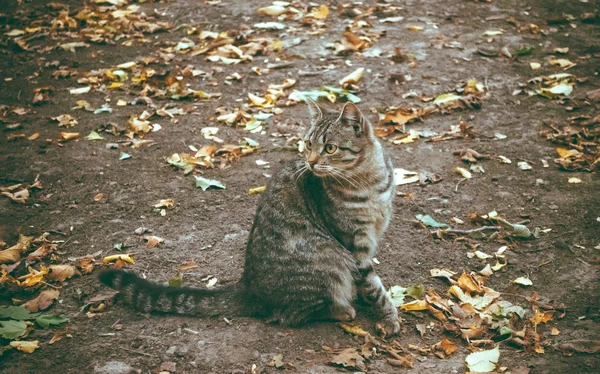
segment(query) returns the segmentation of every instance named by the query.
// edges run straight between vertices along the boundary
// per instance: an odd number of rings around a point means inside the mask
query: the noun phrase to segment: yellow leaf
[[[119,260],[123,261],[127,263],[133,264],[134,262],[133,254],[116,254],[118,255],[114,255],[108,256],[103,259],[103,263],[108,263]]]
[[[562,68],[570,68],[576,65],[576,64],[567,59],[563,59],[554,59],[550,60],[550,64],[554,66],[558,66]]]
[[[104,196],[103,193],[100,193],[96,194],[93,198],[93,200],[97,202],[101,201]]]
[[[266,186],[258,186],[260,187],[250,188],[249,190],[249,194],[252,195],[257,194],[261,194],[265,192],[266,188]]]
[[[572,177],[568,179],[568,183],[575,184],[583,183],[582,182],[582,180],[576,177]]]
[[[329,14],[329,8],[325,4],[321,5],[317,8],[313,9],[313,11],[308,15],[313,17],[314,19],[323,20],[327,18]]]
[[[77,139],[80,136],[78,132],[77,133],[69,132],[60,132],[61,137],[65,140]]]
[[[12,341],[10,342],[10,346],[15,348],[26,353],[30,353],[34,352],[38,347],[39,349],[39,341],[35,340],[36,341]]]
[[[473,277],[468,274],[464,272],[463,272],[459,278],[457,283],[460,288],[470,293],[483,293],[484,289],[477,283]]]
[[[48,274],[48,268],[41,266],[39,272],[31,267],[28,268],[29,274],[18,278],[20,286],[30,287],[36,285],[44,280],[44,276]]]
[[[472,178],[472,174],[468,171],[465,169],[461,167],[456,167],[455,170],[465,178],[468,179]]]
[[[532,70],[536,70],[540,68],[541,66],[541,64],[536,62],[530,62],[530,66]]]
[[[425,300],[414,300],[414,301],[401,305],[401,308],[405,311],[414,311],[427,310],[428,308],[428,302]]]
[[[352,323],[340,322],[339,325],[342,329],[349,333],[353,335],[361,336],[365,336],[369,333],[363,329],[357,324]]]
[[[423,27],[414,25],[411,25],[406,28],[406,29],[410,31],[422,31],[424,30]]]
[[[173,199],[161,199],[158,203],[153,206],[156,208],[171,208],[174,206],[175,202]]]

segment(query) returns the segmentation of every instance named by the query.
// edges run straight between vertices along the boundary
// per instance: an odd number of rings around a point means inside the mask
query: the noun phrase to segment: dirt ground
[[[387,286],[422,284],[445,294],[448,285],[430,275],[430,268],[448,268],[457,272],[481,270],[487,261],[468,257],[469,241],[434,239],[429,229],[414,223],[416,214],[430,215],[440,222],[495,211],[511,222],[526,221],[529,228],[551,229],[534,240],[510,242],[509,264],[485,283],[516,303],[535,292],[547,300],[566,305],[566,316],[538,328],[546,332],[546,353],[525,352],[509,345],[500,345],[500,365],[520,373],[590,373],[600,371],[598,354],[564,355],[555,348],[561,342],[583,339],[598,340],[600,296],[597,272],[600,238],[600,180],[597,171],[563,171],[555,164],[556,146],[539,135],[546,121],[566,122],[571,116],[597,116],[600,103],[589,101],[568,112],[569,104],[585,101],[586,93],[599,88],[600,44],[598,18],[582,21],[581,14],[599,11],[594,1],[493,0],[489,2],[428,0],[387,2],[400,8],[390,15],[366,17],[373,26],[369,31],[385,33],[373,44],[385,54],[370,57],[358,52],[340,56],[325,46],[340,40],[349,18],[341,14],[344,2],[326,1],[330,11],[323,33],[312,35],[296,22],[284,21],[298,29],[256,32],[286,41],[301,36],[302,42],[240,64],[208,62],[205,55],[174,53],[168,64],[160,59],[153,65],[157,70],[191,66],[214,74],[185,79],[193,89],[221,93],[220,97],[182,101],[153,99],[158,108],[170,103],[194,109],[184,115],[151,118],[162,128],[145,136],[156,144],[131,149],[122,136],[99,131],[111,122],[123,127],[131,116],[148,109],[145,104],[117,106],[118,99],[132,100],[139,94],[134,90],[93,89],[85,95],[70,95],[69,89],[84,86],[76,81],[91,71],[149,57],[187,37],[197,41],[199,36],[186,34],[190,27],[220,32],[277,19],[255,12],[270,1],[168,1],[136,3],[142,12],[174,26],[168,31],[118,39],[113,45],[92,43],[73,52],[48,47],[80,39],[65,32],[30,41],[40,48],[23,51],[7,33],[37,19],[51,22],[61,10],[43,1],[1,1],[2,35],[0,43],[0,105],[31,109],[21,116],[3,109],[0,137],[0,186],[33,182],[38,174],[42,184],[23,205],[0,195],[1,238],[12,246],[18,232],[37,236],[49,231],[53,240],[62,240],[57,251],[62,262],[101,251],[97,258],[119,253],[114,247],[118,242],[130,246],[121,253],[135,253],[135,263],[130,268],[156,282],[165,282],[174,277],[180,265],[193,259],[199,266],[184,273],[185,284],[204,288],[209,275],[218,279],[216,286],[237,281],[242,272],[245,244],[260,194],[249,194],[248,189],[264,185],[285,162],[299,158],[298,152],[286,146],[286,137],[273,137],[273,133],[301,134],[309,118],[305,105],[280,106],[284,110],[263,123],[263,133],[250,133],[242,127],[225,126],[215,120],[217,107],[235,108],[247,101],[248,93],[261,95],[269,84],[292,78],[298,81],[291,90],[310,91],[325,85],[339,86],[338,81],[361,66],[367,69],[358,85],[359,107],[377,124],[375,109],[419,103],[418,95],[436,97],[474,78],[488,87],[480,109],[435,113],[405,127],[444,133],[464,119],[479,136],[436,142],[419,139],[409,144],[384,143],[397,167],[436,174],[443,178],[438,184],[401,184],[395,203],[395,216],[379,249],[377,271]],[[58,328],[33,330],[28,337],[40,341],[40,348],[29,354],[10,349],[0,356],[0,370],[4,373],[38,373],[127,372],[158,373],[160,369],[180,373],[234,373],[279,371],[267,365],[278,353],[300,373],[330,373],[346,370],[329,364],[332,349],[359,346],[361,340],[344,332],[334,323],[317,323],[293,330],[250,318],[212,319],[137,314],[118,303],[91,315],[86,307],[90,298],[111,293],[97,281],[95,272],[67,280],[60,290],[60,298],[50,311],[67,316],[71,337],[47,344]],[[223,182],[227,188],[202,190],[194,186],[194,178],[166,163],[168,156],[213,143],[200,132],[206,126],[219,127],[218,137],[233,145],[246,136],[260,143],[261,149],[217,168],[199,168],[193,173]],[[579,77],[568,102],[512,93],[533,77],[564,72],[547,61],[555,48],[570,48],[564,57],[577,64],[565,72]],[[468,344],[455,338],[459,350],[444,360],[431,355],[419,357],[411,369],[395,368],[381,356],[368,364],[369,373],[464,373]],[[402,313],[401,344],[434,344],[445,336],[438,321],[424,312]],[[467,167],[452,151],[465,148],[513,160],[507,165],[493,158],[479,162],[485,171],[465,180],[454,168]],[[149,250],[135,229],[145,227],[165,242]],[[83,98],[95,108],[108,103],[114,111],[100,114],[72,108]],[[367,310],[360,310],[357,323],[375,335],[375,319]],[[33,106],[35,87],[52,86],[49,102]],[[61,128],[49,118],[70,113],[79,123],[70,129]],[[173,199],[176,205],[161,216],[153,206],[162,199]],[[58,65],[79,74],[59,81],[52,77]],[[503,243],[481,240],[479,250],[493,254]],[[389,59],[395,46],[409,56],[407,62]],[[516,29],[509,16],[522,25],[536,24],[543,32]],[[525,288],[511,283],[516,277],[528,277],[534,284]],[[85,4],[75,1],[64,1],[73,16]],[[60,131],[81,133],[79,139],[60,141]],[[273,63],[282,65],[258,76],[251,67],[265,68]],[[40,135],[35,140],[8,136],[18,132]],[[421,323],[433,325],[423,337],[414,326]],[[85,138],[94,129],[105,139],[91,142]],[[529,55],[515,56],[524,45],[536,48]],[[383,23],[380,18],[403,16],[403,20]],[[533,169],[519,170],[518,161],[527,161]],[[269,161],[270,170],[256,164],[256,160]],[[501,35],[483,35],[487,30],[503,30]],[[224,79],[237,71],[242,81]],[[548,22],[571,14],[574,20]],[[550,326],[558,327],[559,335],[549,335]],[[541,69],[532,70],[530,62],[541,62]],[[9,130],[9,123],[21,123],[20,129]],[[505,48],[513,53],[511,58],[498,52]],[[406,29],[412,25],[423,27],[422,31]],[[119,161],[121,151],[132,157]],[[575,176],[582,183],[568,183]],[[402,76],[399,83],[389,77]]]

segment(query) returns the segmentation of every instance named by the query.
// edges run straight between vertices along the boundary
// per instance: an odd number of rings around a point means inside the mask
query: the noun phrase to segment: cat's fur
[[[206,316],[223,314],[256,316],[289,325],[298,325],[317,319],[351,320],[356,316],[352,304],[358,294],[362,300],[375,305],[382,316],[389,333],[397,333],[399,326],[397,312],[373,268],[372,260],[381,237],[387,228],[392,214],[392,201],[394,194],[393,171],[390,159],[374,135],[372,126],[353,103],[346,104],[341,113],[325,111],[310,99],[311,126],[305,137],[305,159],[290,164],[274,176],[259,204],[247,244],[244,272],[239,283],[214,289],[172,288],[151,283],[131,273],[119,270],[108,270],[99,275],[102,282],[120,291],[126,301],[138,310]]]

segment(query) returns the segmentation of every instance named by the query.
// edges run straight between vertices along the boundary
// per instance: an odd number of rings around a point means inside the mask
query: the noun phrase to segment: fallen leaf
[[[368,335],[368,332],[363,329],[357,324],[353,323],[341,322],[337,324],[345,331],[353,335],[360,336],[364,336]]]
[[[396,308],[401,306],[404,302],[404,301],[406,294],[407,289],[403,287],[396,285],[389,288],[388,293],[390,295],[393,304]]]
[[[227,187],[221,182],[216,180],[210,179],[205,178],[200,176],[194,176],[196,181],[196,187],[202,188],[203,191],[206,191],[208,188],[213,187],[221,189],[225,189]]]
[[[6,339],[14,339],[24,335],[27,331],[27,324],[22,321],[8,320],[6,321],[0,321],[0,336]]]
[[[39,341],[35,340],[36,341],[12,341],[9,343],[11,347],[15,348],[26,353],[30,353],[34,352],[38,347],[39,349]]]
[[[71,278],[75,275],[81,275],[75,267],[71,265],[49,265],[49,272],[46,277],[47,279],[52,280],[63,282],[67,279]]]
[[[58,299],[59,295],[59,291],[54,289],[48,289],[50,290],[45,290],[40,293],[37,297],[21,305],[26,309],[31,312],[36,312],[40,310],[44,310],[51,306],[54,301]]]
[[[488,372],[492,372],[496,370],[500,355],[498,345],[494,349],[475,352],[468,355],[465,360],[470,371],[480,373]]]
[[[332,357],[333,358],[329,361],[334,364],[352,368],[356,367],[358,362],[362,363],[363,357],[356,348],[347,348],[338,354]]]
[[[80,134],[77,132],[60,132],[60,135],[63,140],[70,140],[79,138]]]
[[[467,170],[461,167],[456,167],[455,170],[465,178],[468,179],[472,178],[472,174]]]
[[[558,349],[567,354],[579,353],[583,353],[592,354],[600,352],[600,340],[588,340],[583,339],[579,340],[576,340],[565,342],[558,344]]]
[[[134,263],[133,254],[116,254],[118,255],[105,256],[107,257],[103,258],[103,263],[108,263],[119,260],[132,264]]]
[[[103,193],[100,193],[96,194],[93,198],[94,201],[98,202],[102,200],[104,196]]]
[[[352,87],[361,79],[365,70],[366,69],[361,67],[356,70],[339,81],[340,85],[345,88]]]
[[[261,186],[253,188],[250,188],[248,192],[249,192],[250,195],[261,194],[265,192],[266,190],[266,184],[265,186]]]
[[[532,281],[528,278],[523,277],[519,277],[514,280],[513,279],[513,283],[525,286],[529,286],[533,285]]]
[[[572,177],[568,179],[568,183],[575,184],[583,183],[582,182],[582,180],[576,177]]]
[[[144,240],[146,240],[146,248],[151,249],[164,242],[164,239],[157,236],[146,236],[145,235]]]
[[[414,300],[414,301],[407,303],[401,305],[400,307],[405,311],[416,311],[427,310],[429,305],[427,301],[425,300]]]
[[[395,184],[396,186],[401,185],[419,182],[420,178],[419,179],[419,174],[416,172],[410,171],[400,168],[394,168],[394,178]]]
[[[420,214],[415,216],[418,220],[424,224],[429,227],[446,228],[450,228],[450,226],[444,223],[440,223],[438,222],[430,216],[428,215],[422,215]]]

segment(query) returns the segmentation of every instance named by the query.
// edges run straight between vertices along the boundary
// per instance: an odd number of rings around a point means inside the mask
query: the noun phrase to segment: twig
[[[462,182],[467,180],[467,178],[464,178],[462,179],[457,183],[455,187],[455,191],[456,193],[458,192],[458,188],[460,184],[461,182],[462,184]]]
[[[473,233],[480,232],[488,230],[498,231],[502,228],[499,226],[484,226],[477,228],[468,230],[452,229],[443,230],[444,233],[447,233],[461,235],[468,235]]]
[[[134,350],[122,347],[121,348],[121,349],[129,352],[133,353],[150,357],[153,357],[158,358],[158,356],[156,355],[143,352],[141,352]]]
[[[536,266],[536,268],[539,268],[548,264],[554,261],[552,260],[554,259],[549,259],[551,260],[548,260]]]
[[[590,266],[592,265],[587,262],[579,258],[577,258],[577,260],[588,266]]]

